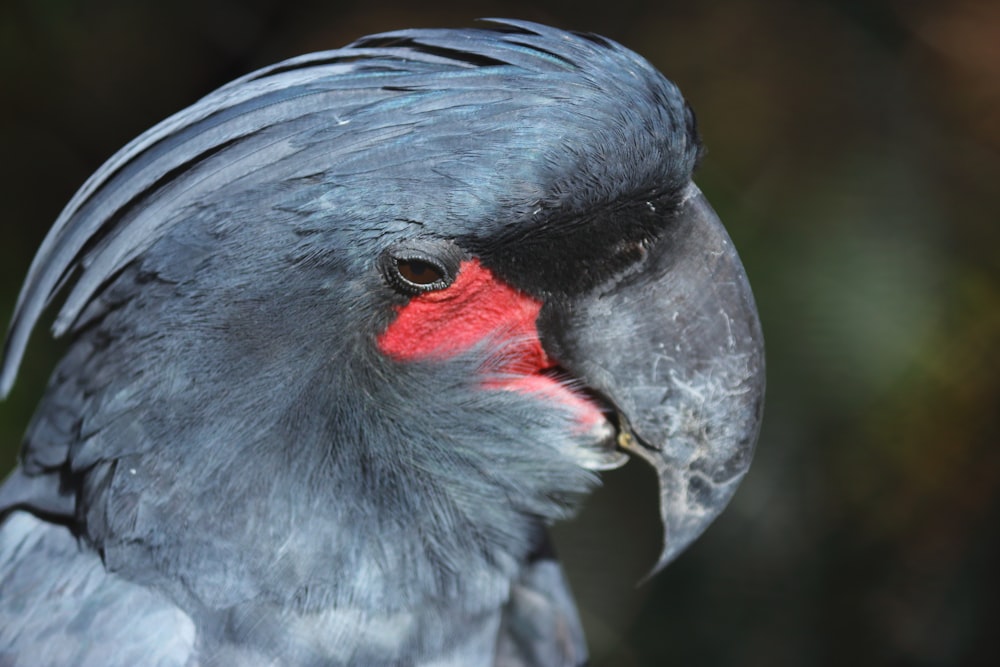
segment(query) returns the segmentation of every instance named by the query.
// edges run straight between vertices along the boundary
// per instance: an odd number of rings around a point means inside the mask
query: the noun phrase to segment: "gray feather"
[[[568,517],[595,483],[593,458],[571,408],[529,393],[490,388],[507,347],[490,341],[439,363],[398,361],[379,351],[375,340],[405,299],[379,273],[379,258],[400,241],[435,238],[480,259],[512,286],[534,270],[543,294],[551,281],[600,265],[633,205],[669,199],[690,176],[698,151],[692,118],[676,88],[638,57],[610,41],[509,21],[498,30],[402,31],[364,39],[346,48],[289,60],[234,81],[140,136],[100,168],[62,212],[33,262],[15,310],[0,369],[0,395],[10,391],[32,327],[62,289],[69,290],[53,329],[73,336],[26,435],[21,467],[0,489],[1,652],[17,664],[108,664],[109,647],[121,648],[122,664],[256,665],[577,666],[586,658],[578,620],[557,565],[548,558],[529,559],[546,524]],[[580,239],[579,254],[555,257],[569,233]],[[65,646],[45,648],[44,637],[71,627]],[[162,640],[160,651],[136,660],[146,641]],[[82,609],[97,619],[84,627]]]
[[[108,573],[96,554],[78,543],[67,528],[46,523],[25,512],[13,512],[0,526],[0,650],[0,664],[16,667],[132,667],[139,664],[154,667],[184,667],[192,664],[196,627],[188,616],[161,594]]]

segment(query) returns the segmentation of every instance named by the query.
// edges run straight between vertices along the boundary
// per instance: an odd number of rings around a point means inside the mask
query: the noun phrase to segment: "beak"
[[[695,540],[727,505],[750,465],[762,416],[765,386],[763,337],[752,293],[739,257],[723,225],[698,188],[691,183],[676,218],[639,264],[616,278],[566,303],[546,305],[538,324],[545,349],[567,371],[612,403],[619,416],[618,447],[652,465],[658,475],[664,540],[661,556],[650,574],[659,571]]]

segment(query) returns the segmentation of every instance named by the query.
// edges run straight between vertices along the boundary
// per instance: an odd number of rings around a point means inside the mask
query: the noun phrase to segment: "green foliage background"
[[[709,152],[698,179],[740,248],[759,302],[769,353],[768,405],[756,462],[730,509],[695,547],[648,585],[634,586],[654,558],[659,538],[651,476],[635,465],[613,474],[574,524],[559,528],[558,541],[584,612],[596,665],[944,665],[1000,663],[990,621],[1000,616],[1000,447],[1000,354],[1000,229],[1000,4],[987,0],[940,2],[853,0],[538,2],[445,2],[413,9],[407,3],[265,0],[247,1],[6,0],[0,9],[0,319],[7,321],[32,255],[63,204],[100,163],[136,134],[238,74],[292,55],[341,45],[364,34],[401,27],[467,25],[477,16],[513,16],[603,33],[642,53],[680,86],[696,109]],[[14,466],[19,440],[60,347],[41,332],[34,340],[15,391],[0,407],[0,473]]]

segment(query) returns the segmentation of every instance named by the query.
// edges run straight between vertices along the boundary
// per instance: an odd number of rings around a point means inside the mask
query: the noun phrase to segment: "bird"
[[[33,328],[58,299],[51,333],[68,341],[25,434],[18,465],[0,487],[0,663],[6,665],[130,665],[580,666],[589,658],[580,619],[549,537],[549,526],[571,518],[605,472],[638,458],[655,470],[665,539],[655,572],[681,553],[725,507],[751,463],[764,407],[764,346],[752,290],[732,240],[692,177],[704,153],[693,111],[677,87],[642,57],[606,37],[500,18],[473,28],[407,29],[365,37],[341,48],[293,58],[237,78],[140,135],[94,172],[59,215],[31,264],[11,320],[0,365],[0,395],[9,395]]]

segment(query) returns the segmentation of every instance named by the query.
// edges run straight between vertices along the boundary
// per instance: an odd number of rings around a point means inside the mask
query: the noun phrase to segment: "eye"
[[[429,262],[416,259],[396,259],[396,270],[401,278],[412,285],[420,287],[429,287],[439,282],[444,280],[444,274],[442,270]]]
[[[445,289],[453,283],[458,272],[460,263],[466,257],[464,252],[451,241],[438,239],[413,239],[395,245],[386,250],[380,259],[380,267],[385,280],[390,287],[407,296],[413,296],[423,293]]]

